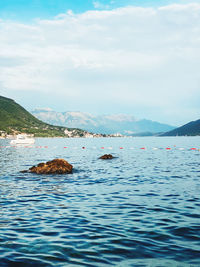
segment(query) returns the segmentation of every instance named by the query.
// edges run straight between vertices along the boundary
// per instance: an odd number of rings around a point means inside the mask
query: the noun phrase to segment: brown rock
[[[106,154],[102,156],[101,155],[100,159],[113,159],[114,157],[110,154]]]
[[[29,171],[27,170],[23,170],[19,172],[23,173],[27,173]]]
[[[46,162],[47,163],[40,163],[36,166],[29,168],[29,172],[40,174],[60,174],[71,173],[72,171],[73,166],[66,161],[67,160],[61,159],[54,159],[54,160]]]

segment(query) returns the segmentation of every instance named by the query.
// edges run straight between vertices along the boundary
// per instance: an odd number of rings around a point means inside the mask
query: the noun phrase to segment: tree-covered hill
[[[25,133],[32,134],[39,137],[67,136],[64,132],[66,129],[66,127],[54,126],[51,125],[43,122],[36,118],[27,111],[13,100],[2,96],[0,96],[0,131],[9,134]],[[84,131],[79,129],[70,129],[68,128],[67,130],[74,133],[74,135],[82,136],[84,133]]]
[[[193,121],[186,124],[182,126],[171,131],[167,132],[161,135],[164,136],[186,136],[184,135],[191,136],[195,136],[200,135],[200,118],[199,120]]]

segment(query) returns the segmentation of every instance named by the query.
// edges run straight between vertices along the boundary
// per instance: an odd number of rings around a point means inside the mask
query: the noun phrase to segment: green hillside
[[[0,131],[6,132],[8,134],[26,133],[30,134],[34,134],[35,136],[42,137],[67,136],[64,134],[65,127],[53,126],[49,124],[43,122],[39,120],[32,115],[21,106],[14,101],[14,100],[4,97],[0,96]],[[83,136],[83,131],[79,129],[73,130],[75,129],[67,129],[70,131],[76,132],[79,136]]]
[[[191,136],[195,136],[200,135],[200,120],[195,120],[197,121],[193,121],[186,124],[182,126],[171,131],[165,133],[160,136],[186,136],[184,135]]]

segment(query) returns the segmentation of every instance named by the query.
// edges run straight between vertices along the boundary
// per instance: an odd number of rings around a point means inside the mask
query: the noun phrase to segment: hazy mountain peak
[[[69,112],[65,112],[65,114],[68,114],[75,117],[86,118],[90,117],[93,118],[95,117],[92,115],[92,114],[84,112],[76,111],[67,111]]]
[[[118,122],[122,122],[124,121],[129,122],[133,122],[135,121],[135,117],[131,115],[123,114],[112,114],[110,115],[106,115],[105,118],[111,120]]]
[[[118,133],[127,135],[128,134],[145,132],[152,133],[165,132],[174,129],[172,126],[144,119],[142,120],[136,120],[133,115],[121,114],[115,114],[94,116],[93,114],[77,111],[57,112],[50,110],[49,112],[45,109],[40,109],[40,111],[33,111],[32,114],[41,120],[51,124],[63,126],[71,128],[80,128],[90,132],[108,134],[113,134]]]

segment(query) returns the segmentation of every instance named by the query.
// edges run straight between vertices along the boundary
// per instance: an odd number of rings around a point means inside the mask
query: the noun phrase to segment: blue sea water
[[[200,137],[146,137],[142,138],[104,138],[82,139],[46,138],[36,139],[35,147],[10,147],[7,140],[0,140],[0,266],[94,266],[154,266],[160,267],[171,266],[181,267],[188,266],[200,266]],[[56,158],[64,158],[74,166],[74,173],[65,175],[39,175],[19,172],[41,162],[45,162]],[[106,153],[112,153],[116,158],[112,160],[101,160],[97,158]]]

